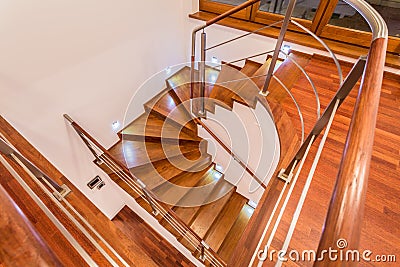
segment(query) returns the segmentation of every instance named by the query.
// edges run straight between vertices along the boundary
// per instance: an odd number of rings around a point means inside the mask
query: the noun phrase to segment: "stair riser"
[[[121,134],[121,139],[129,141],[138,141],[155,142],[153,143],[161,142],[165,143],[176,144],[178,140],[178,144],[182,145],[189,144],[200,144],[201,141],[188,140],[182,139],[168,138],[164,137],[152,136],[148,136],[129,134],[123,134],[122,136]]]

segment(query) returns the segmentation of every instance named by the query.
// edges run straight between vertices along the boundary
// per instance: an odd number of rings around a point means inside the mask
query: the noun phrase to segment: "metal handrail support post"
[[[206,70],[205,66],[206,58],[206,33],[203,31],[201,35],[201,54],[200,73],[200,109],[198,113],[199,117],[204,117],[205,115],[205,99],[204,101],[205,94],[205,90]]]
[[[279,55],[284,39],[286,33],[293,13],[296,2],[296,0],[290,0],[282,25],[273,56],[269,67],[265,83],[264,82],[263,90],[259,93],[265,96],[267,95],[268,88],[272,78]]]
[[[194,91],[195,75],[195,67],[196,45],[196,34],[201,30],[203,30],[209,26],[210,26],[229,16],[238,12],[260,1],[261,0],[251,0],[237,6],[234,8],[208,21],[203,25],[201,26],[196,27],[192,32],[192,37],[191,58],[191,98],[193,98]],[[196,113],[193,109],[193,104],[192,107],[192,113]],[[203,50],[206,50],[205,46]]]

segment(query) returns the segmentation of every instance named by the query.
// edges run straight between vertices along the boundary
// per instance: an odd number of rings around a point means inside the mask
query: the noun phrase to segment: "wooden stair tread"
[[[253,74],[251,79],[247,80],[242,86],[242,87],[238,89],[238,95],[233,97],[233,100],[245,104],[254,108],[256,103],[256,99],[259,95],[259,92],[263,87],[271,60],[269,57]]]
[[[174,125],[170,124],[169,121],[166,121],[151,113],[144,113],[125,128],[121,133],[122,137],[126,140],[138,141],[142,140],[151,141],[159,141],[162,139],[166,141],[171,140],[177,140],[194,141],[198,142],[202,140],[200,137],[179,130],[179,128]]]
[[[207,107],[210,107],[210,111],[214,112],[215,108],[215,103],[223,107],[228,109],[232,109],[233,105],[233,101],[232,97],[236,95],[236,91],[243,86],[246,82],[246,75],[234,68],[224,65],[223,65],[219,74],[218,78],[215,83],[214,87],[208,97],[216,101],[208,101]],[[214,105],[214,107],[211,106]]]
[[[253,76],[258,69],[263,65],[259,63],[251,60],[246,60],[245,64],[241,70],[240,71],[245,74],[245,75],[249,77]]]
[[[108,151],[122,164],[126,165],[129,169],[135,167],[146,164],[150,162],[157,161],[169,157],[176,156],[182,154],[187,154],[192,152],[199,151],[199,144],[195,143],[190,143],[182,145],[177,146],[176,144],[144,142],[140,141],[124,141],[120,140],[113,146]]]
[[[155,97],[145,104],[145,109],[149,112],[161,117],[163,119],[168,119],[171,123],[175,123],[178,127],[181,126],[183,127],[182,130],[190,134],[197,133],[197,126],[189,115],[186,109],[181,105],[177,106],[174,99],[167,91],[162,94]]]
[[[169,181],[169,183],[165,183],[157,187],[152,190],[155,195],[166,202],[172,207],[183,197],[184,197],[187,192],[176,187],[176,185],[180,187],[193,187],[197,185],[204,177],[208,172],[212,172],[213,167],[210,165],[207,167],[200,171],[194,172],[184,172],[181,174],[176,176]],[[174,203],[172,202],[177,201]]]
[[[228,262],[231,257],[233,252],[243,233],[253,213],[254,209],[245,203],[236,220],[218,251],[218,254],[224,261]]]
[[[190,73],[190,67],[186,66],[184,67],[167,79],[167,83],[170,87],[170,88],[174,89],[183,85],[188,84],[190,85],[190,78],[191,80]]]
[[[244,204],[246,204],[248,200],[244,197],[238,193],[234,192],[224,207],[207,233],[204,239],[209,246],[215,251],[218,251],[228,233],[235,222],[239,214],[242,209]]]
[[[300,77],[304,76],[301,70],[287,57],[280,65],[278,69],[274,73],[276,77],[280,79],[285,86],[290,90],[291,90]],[[268,98],[273,98],[279,101],[283,100],[284,98],[288,97],[288,94],[284,88],[274,79],[272,79],[270,84],[268,88],[269,94]],[[311,55],[301,53],[297,52],[293,52],[288,56],[298,63],[298,64],[304,68],[307,65],[311,58]]]
[[[150,190],[156,187],[178,175],[197,166],[202,165],[202,166],[211,164],[211,159],[209,155],[202,156],[199,152],[193,152],[186,156],[180,155],[176,157],[173,161],[174,164],[171,163],[170,159],[165,159],[130,169],[131,172],[138,178],[143,181]]]
[[[174,88],[170,90],[171,97],[172,96],[175,100],[175,102],[179,105],[183,106],[190,116],[190,109],[191,89],[191,85],[189,84],[182,84],[182,85],[174,87]]]
[[[271,63],[272,58],[268,58],[253,75],[252,81],[255,83],[260,90],[263,88],[265,82],[269,67]]]
[[[228,193],[219,199],[211,203],[205,205],[200,208],[190,226],[191,229],[202,238],[204,237],[228,201],[234,192],[234,188],[230,186],[231,190]]]
[[[178,217],[186,224],[189,224],[199,209],[201,207],[197,206],[193,207],[173,206],[173,210]],[[214,174],[215,170],[211,169],[207,171],[195,186],[198,187],[205,185],[210,184],[216,181],[215,175]],[[161,222],[170,232],[174,234],[178,237],[181,236],[171,227],[173,226],[169,225],[166,221]],[[188,200],[191,196],[190,192],[181,198],[183,199],[187,198]]]
[[[182,219],[185,223],[189,225],[190,223],[194,218],[197,212],[200,208],[202,206],[192,207],[183,207],[175,206],[173,209]],[[211,181],[215,181],[215,176],[216,172],[215,170],[211,170],[206,177],[195,186],[202,186],[208,184],[207,182]],[[190,197],[190,194],[188,194],[188,195],[184,197]],[[218,179],[223,179],[222,177]]]

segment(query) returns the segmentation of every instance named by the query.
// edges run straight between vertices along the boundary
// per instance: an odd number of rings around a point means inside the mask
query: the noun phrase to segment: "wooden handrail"
[[[0,184],[0,236],[0,246],[2,251],[0,254],[0,263],[4,263],[8,266],[63,266],[47,244],[35,230],[35,229],[16,204]]]
[[[221,20],[242,10],[247,7],[252,5],[260,1],[261,0],[250,0],[252,1],[248,1],[241,4],[232,9],[231,9],[224,13],[219,15],[216,17],[206,22],[206,26],[209,26],[216,23]]]
[[[363,78],[353,113],[342,159],[339,168],[339,172],[326,219],[324,229],[318,249],[318,256],[324,249],[337,248],[337,241],[344,238],[347,242],[347,249],[358,249],[362,223],[364,207],[367,190],[369,168],[372,152],[375,128],[384,68],[387,42],[387,38],[378,38],[372,41]],[[328,259],[324,259],[324,261],[316,262],[314,266],[337,266],[337,262],[333,262]]]
[[[223,148],[223,149],[237,161],[243,169],[245,169],[251,176],[251,177],[255,179],[259,185],[265,189],[266,189],[266,187],[262,180],[258,178],[254,172],[243,162],[241,161],[229,147],[225,145],[223,141],[206,125],[199,119],[194,117],[194,121],[198,124],[202,126]]]
[[[122,164],[106,149],[95,139],[68,115],[64,114],[64,118],[68,120],[72,126],[79,135],[83,134],[91,142],[101,150],[103,154],[107,156],[110,159],[123,170],[124,174],[127,175],[134,180],[137,186],[144,192],[152,198],[150,201],[154,201],[166,211],[175,221],[177,223],[182,226],[185,230],[185,234],[187,232],[196,239],[199,244],[199,248],[202,244],[203,239],[181,220],[177,215],[169,206],[162,202],[157,201],[157,197],[150,191],[146,188],[142,188],[138,182],[139,179],[129,171],[129,170],[126,166]],[[213,257],[217,260],[224,266],[227,266],[223,259],[218,256],[217,253],[210,248],[206,249],[211,253]],[[95,155],[96,159],[99,157]]]

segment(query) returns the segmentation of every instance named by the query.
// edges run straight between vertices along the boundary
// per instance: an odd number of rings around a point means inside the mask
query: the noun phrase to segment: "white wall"
[[[253,171],[262,182],[267,185],[275,170],[279,160],[280,148],[278,134],[272,118],[263,105],[258,102],[255,109],[248,107],[235,101],[232,112],[217,105],[214,114],[208,113],[207,118],[204,122],[219,138],[224,144],[231,148],[236,157]],[[215,141],[208,132],[199,127],[199,136],[208,140],[208,152],[213,156],[213,160],[224,174],[224,178],[232,184],[237,186],[237,192],[254,202],[258,203],[264,191],[264,190],[243,168],[238,162],[234,160],[229,153],[224,150],[222,146]]]
[[[90,191],[86,186],[87,181],[101,172],[92,163],[92,157],[83,144],[62,117],[62,113],[67,113],[78,122],[105,146],[109,146],[117,140],[117,136],[111,129],[111,123],[116,120],[123,121],[124,112],[133,93],[148,77],[169,65],[179,64],[187,59],[187,52],[184,31],[184,22],[187,16],[183,12],[184,0],[176,1],[149,0],[145,1],[122,0],[118,1],[94,0],[77,1],[27,0],[5,0],[0,3],[0,33],[2,37],[0,44],[0,113],[15,127],[101,209],[108,217],[112,217],[123,206],[124,202],[110,182],[101,190]]]

